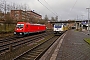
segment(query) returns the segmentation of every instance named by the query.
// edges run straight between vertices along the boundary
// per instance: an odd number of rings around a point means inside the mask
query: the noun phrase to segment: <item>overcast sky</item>
[[[41,14],[43,18],[44,17],[45,17],[46,14],[49,18],[53,17],[58,16],[58,20],[64,20],[73,19],[77,19],[77,15],[78,16],[78,20],[83,19],[88,19],[87,14],[88,16],[87,12],[88,14],[88,10],[86,8],[90,7],[90,0],[38,0],[40,1],[36,0],[6,0],[9,4],[9,2],[12,3],[10,2],[14,3],[12,2],[19,4],[27,4],[31,10],[33,10],[37,13]]]

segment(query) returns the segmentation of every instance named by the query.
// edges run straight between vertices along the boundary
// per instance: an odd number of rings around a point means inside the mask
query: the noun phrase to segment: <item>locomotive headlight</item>
[[[22,33],[19,34],[22,35]]]
[[[20,30],[22,30],[21,28]]]
[[[17,28],[17,30],[18,30],[18,29]]]
[[[16,34],[16,32],[13,33]]]

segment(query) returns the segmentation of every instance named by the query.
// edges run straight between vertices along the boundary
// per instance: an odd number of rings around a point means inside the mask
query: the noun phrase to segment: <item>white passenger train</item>
[[[58,35],[63,33],[68,30],[68,26],[66,24],[60,23],[55,23],[54,26],[53,31],[55,32],[53,33],[57,35],[58,33]]]

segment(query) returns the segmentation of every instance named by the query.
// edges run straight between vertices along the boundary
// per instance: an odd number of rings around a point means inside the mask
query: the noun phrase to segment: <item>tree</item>
[[[32,20],[35,20],[35,17],[34,16],[30,16],[29,18],[29,22],[31,23],[35,22]]]
[[[53,16],[52,18],[51,16],[51,21],[56,21]]]
[[[6,17],[5,23],[7,24],[11,24],[13,20],[12,21],[11,17],[7,16]]]
[[[10,27],[13,22],[13,20],[10,16],[10,13],[7,13],[7,15],[5,15],[5,22],[4,20],[5,27],[5,31],[7,29],[6,26],[9,28],[9,25]]]
[[[55,19],[55,21],[58,21],[58,16],[56,16]]]
[[[44,20],[46,21],[50,20],[49,19],[46,14]]]
[[[0,20],[3,20],[4,18],[4,12],[3,14],[0,10]]]
[[[49,19],[47,15],[45,15],[44,21],[45,19],[45,24],[47,24]]]
[[[41,19],[39,19],[38,22],[40,24],[45,24],[45,20]]]

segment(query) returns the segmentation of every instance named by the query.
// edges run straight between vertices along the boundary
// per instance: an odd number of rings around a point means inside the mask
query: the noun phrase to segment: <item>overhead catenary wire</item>
[[[56,17],[62,17],[58,14],[56,14],[58,13],[54,11],[51,7],[49,3],[45,0],[44,0],[48,5],[50,8],[51,9],[52,9],[52,10],[56,15]]]
[[[59,16],[50,6],[46,0],[44,0],[48,5],[50,8],[49,8],[43,4],[40,0],[38,0],[42,5],[55,15],[55,16]],[[77,2],[77,0],[76,0],[73,6],[71,7],[70,12],[73,10]],[[69,14],[69,13],[68,12],[68,14]]]
[[[74,4],[72,6],[67,15],[69,16],[69,15],[74,8],[78,0],[76,0]]]
[[[77,0],[76,0],[70,11],[74,8],[77,2]]]
[[[41,2],[38,0],[42,5],[46,8],[53,14],[56,16],[58,16],[46,6]]]
[[[53,12],[57,15],[58,15],[51,7],[47,1],[45,0],[44,0],[48,5],[50,8],[50,10],[51,8]]]

